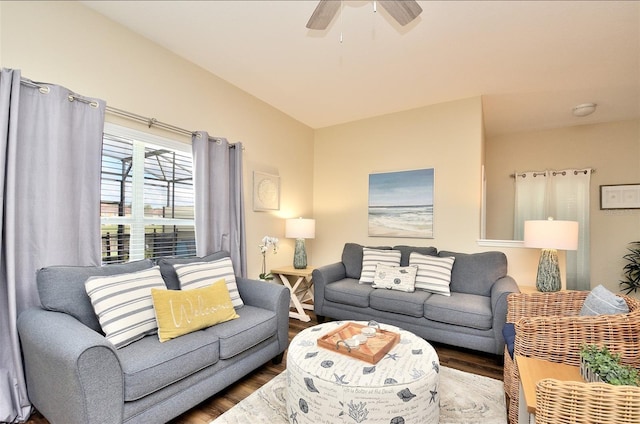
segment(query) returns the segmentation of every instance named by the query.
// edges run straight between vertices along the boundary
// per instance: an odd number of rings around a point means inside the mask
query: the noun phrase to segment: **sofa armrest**
[[[519,293],[519,289],[514,279],[508,275],[497,280],[493,285],[491,289],[491,302],[493,317],[493,325],[494,337],[496,341],[496,352],[503,352],[505,343],[502,331],[507,319],[507,298],[510,293]]]
[[[344,265],[341,261],[333,264],[323,266],[315,269],[312,274],[312,279],[314,287],[314,310],[317,315],[324,315],[322,309],[325,297],[325,287],[331,283],[346,278],[346,270]]]
[[[249,279],[240,277],[236,277],[236,281],[239,293],[244,303],[248,305],[270,310],[275,312],[277,316],[278,340],[281,354],[287,348],[289,339],[288,331],[289,327],[289,316],[290,294],[289,289],[279,284]]]
[[[82,424],[87,423],[121,423],[123,419],[124,399],[124,391],[122,370],[114,347],[105,337],[89,328],[71,316],[63,313],[48,311],[38,308],[30,308],[20,314],[17,324],[23,351],[26,377],[29,398],[36,408],[52,423]]]

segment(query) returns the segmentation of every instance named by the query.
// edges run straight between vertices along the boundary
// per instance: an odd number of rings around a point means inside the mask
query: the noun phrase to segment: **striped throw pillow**
[[[439,257],[412,252],[410,255],[409,264],[418,266],[415,285],[416,289],[421,289],[433,293],[450,296],[451,271],[456,257]]]
[[[377,264],[381,264],[391,266],[400,266],[401,252],[398,250],[381,250],[363,247],[363,261],[361,275],[359,281],[360,284],[371,284],[374,282]]]
[[[151,294],[151,288],[167,290],[157,265],[156,266],[139,272],[106,276],[96,276],[88,278],[85,283],[85,289],[90,298],[94,309],[106,338],[118,349],[157,331],[157,327]]]
[[[225,257],[214,261],[204,262],[196,262],[184,264],[175,264],[173,265],[179,280],[181,289],[185,290],[205,287],[213,284],[224,277],[230,295],[233,306],[237,309],[242,307],[244,304],[240,296],[237,286],[233,265],[229,257]]]

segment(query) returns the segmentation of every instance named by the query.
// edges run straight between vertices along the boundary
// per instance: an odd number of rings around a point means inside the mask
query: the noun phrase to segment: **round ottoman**
[[[317,325],[304,330],[293,338],[287,351],[287,407],[290,424],[351,423],[418,424],[439,423],[439,359],[433,347],[423,339],[407,331],[383,324],[380,328],[400,333],[400,342],[374,365],[317,345],[317,339],[343,325],[345,320]]]

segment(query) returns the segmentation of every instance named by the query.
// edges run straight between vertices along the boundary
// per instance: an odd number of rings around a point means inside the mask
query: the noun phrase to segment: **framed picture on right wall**
[[[617,209],[640,209],[640,184],[621,184],[617,185],[600,185],[600,209],[604,210]]]

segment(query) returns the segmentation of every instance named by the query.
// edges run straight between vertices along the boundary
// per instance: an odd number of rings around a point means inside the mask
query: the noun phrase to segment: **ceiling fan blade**
[[[336,0],[320,0],[320,1],[306,25],[307,29],[322,30],[326,29],[340,8],[341,2]]]
[[[402,26],[404,26],[415,19],[423,10],[416,0],[402,0],[398,1],[384,0],[378,0],[378,3]]]

